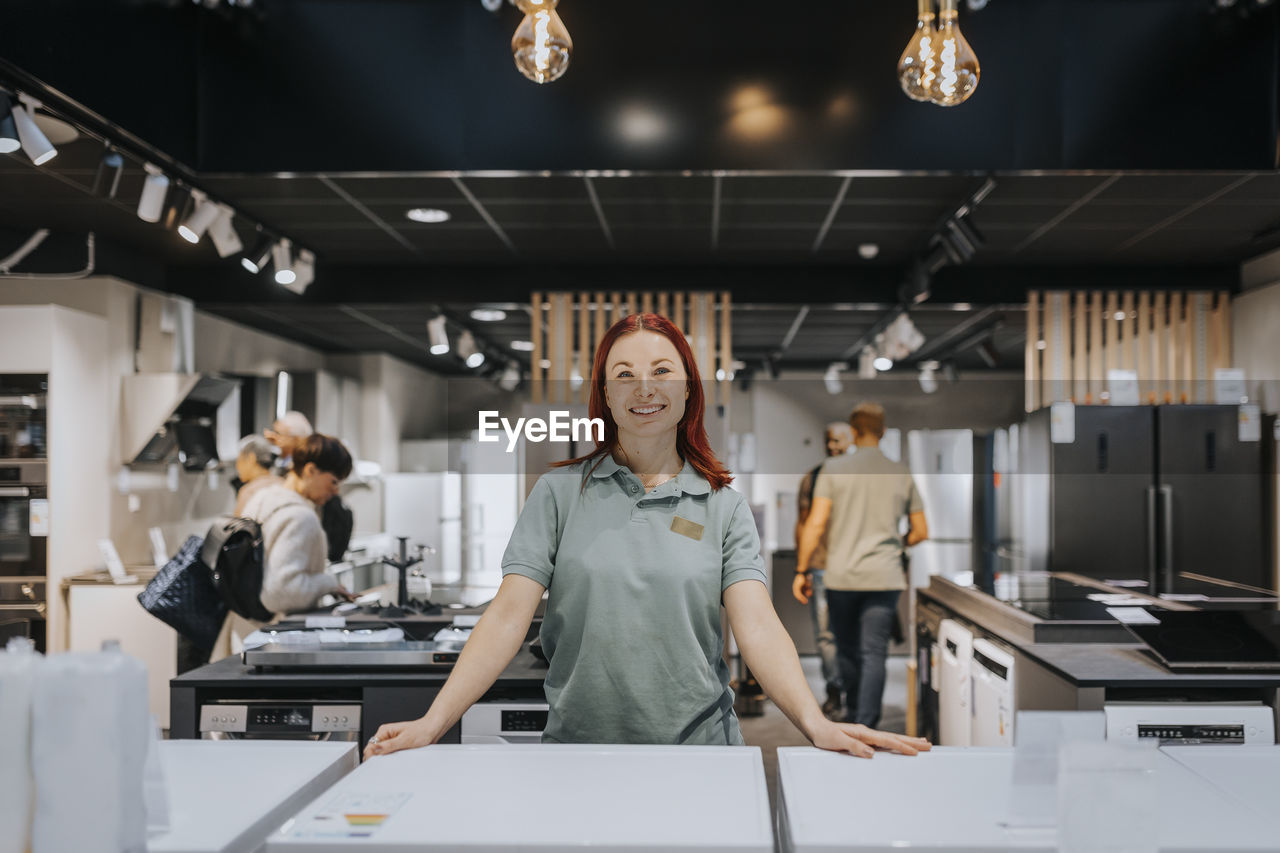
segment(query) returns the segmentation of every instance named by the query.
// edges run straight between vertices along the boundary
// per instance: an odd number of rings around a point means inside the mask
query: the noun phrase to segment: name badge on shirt
[[[696,541],[700,541],[703,534],[704,526],[675,515],[672,522],[670,529],[674,532],[692,539]]]

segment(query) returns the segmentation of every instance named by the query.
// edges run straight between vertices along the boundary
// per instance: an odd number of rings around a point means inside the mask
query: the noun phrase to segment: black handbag
[[[176,630],[201,649],[208,650],[214,647],[227,613],[227,608],[215,587],[208,568],[199,560],[203,541],[200,536],[190,536],[179,550],[159,571],[138,596],[138,600],[147,611]]]

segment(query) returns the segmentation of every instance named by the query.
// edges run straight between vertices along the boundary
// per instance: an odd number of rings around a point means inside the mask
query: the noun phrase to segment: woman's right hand
[[[401,750],[417,748],[435,743],[439,736],[428,727],[425,717],[411,721],[382,724],[364,749],[364,760],[374,756],[390,754]]]

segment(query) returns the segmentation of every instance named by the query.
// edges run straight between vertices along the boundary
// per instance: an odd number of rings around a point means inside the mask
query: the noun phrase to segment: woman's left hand
[[[919,752],[931,750],[931,745],[927,739],[906,736],[872,729],[860,724],[838,723],[824,720],[810,736],[814,746],[823,749],[848,753],[858,757],[871,758],[877,749],[889,751],[905,755],[915,755]]]

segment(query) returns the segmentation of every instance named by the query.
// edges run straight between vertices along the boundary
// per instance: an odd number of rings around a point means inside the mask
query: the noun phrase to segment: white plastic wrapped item
[[[146,667],[116,648],[98,653],[67,653],[49,657],[41,667],[33,692],[32,757],[36,792],[32,839],[32,853],[140,853],[146,846],[146,819],[143,794],[143,776],[149,738]]]
[[[31,774],[31,703],[37,669],[41,661],[30,641],[23,638],[12,638],[5,652],[0,653],[0,793],[0,853],[24,853],[29,847],[34,786]]]

